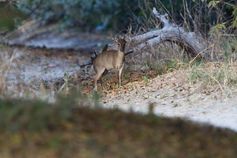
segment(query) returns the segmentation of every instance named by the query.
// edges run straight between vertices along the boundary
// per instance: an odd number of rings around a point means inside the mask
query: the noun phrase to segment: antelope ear
[[[111,39],[116,43],[118,43],[118,39],[119,39],[117,36]]]
[[[102,52],[103,52],[107,51],[108,47],[108,44],[107,44],[103,47]]]
[[[126,44],[127,40],[127,36],[125,35],[120,35],[119,38],[120,43],[121,42],[125,42]]]
[[[117,35],[116,38],[118,40],[125,40],[125,35]]]

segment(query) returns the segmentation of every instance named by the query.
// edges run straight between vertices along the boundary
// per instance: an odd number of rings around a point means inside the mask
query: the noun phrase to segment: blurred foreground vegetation
[[[50,157],[51,158],[65,158],[78,157],[82,158],[91,157],[95,158],[99,157],[103,158],[110,157],[128,157],[171,158],[171,157],[180,158],[186,157],[207,158],[213,157],[220,158],[226,157],[231,158],[235,158],[237,154],[236,145],[237,147],[237,134],[227,130],[214,128],[210,126],[198,125],[179,119],[171,119],[156,117],[151,113],[146,115],[136,114],[131,112],[125,113],[115,109],[104,109],[100,107],[97,101],[79,93],[74,93],[74,95],[70,95],[66,97],[59,97],[56,103],[51,104],[40,101],[16,99],[14,100],[0,99],[0,133],[0,157],[8,158],[12,157],[16,158],[20,157],[29,158],[33,157],[40,158]]]

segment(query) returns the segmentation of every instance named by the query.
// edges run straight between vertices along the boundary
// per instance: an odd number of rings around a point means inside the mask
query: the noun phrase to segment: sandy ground
[[[215,126],[231,129],[237,131],[237,97],[235,97],[236,93],[232,90],[222,92],[218,86],[206,87],[202,84],[192,84],[188,82],[187,78],[187,72],[179,70],[147,81],[136,82],[125,85],[116,92],[109,92],[103,99],[105,107],[117,107],[126,111],[131,110],[142,113],[147,113],[149,108],[154,107],[153,112],[160,116],[176,117],[180,117],[188,119],[202,123],[206,123],[211,124]]]

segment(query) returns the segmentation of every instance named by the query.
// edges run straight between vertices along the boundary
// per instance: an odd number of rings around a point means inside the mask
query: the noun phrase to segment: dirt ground
[[[141,113],[146,113],[151,110],[156,114],[160,116],[179,117],[184,118],[202,123],[206,123],[225,128],[229,128],[237,131],[237,117],[236,90],[231,90],[222,92],[218,86],[206,87],[206,85],[198,83],[192,84],[188,81],[187,70],[176,70],[176,71],[151,79],[133,82],[129,83],[114,91],[109,91],[102,99],[105,107],[116,107],[123,110],[128,111],[132,110]]]
[[[199,122],[211,124],[220,127],[228,128],[237,131],[237,110],[236,97],[237,91],[234,89],[223,90],[218,84],[209,86],[202,83],[190,83],[189,78],[189,69],[179,69],[160,75],[153,71],[142,70],[140,71],[130,70],[127,65],[124,72],[123,77],[122,87],[117,88],[117,77],[116,73],[107,73],[102,79],[102,88],[99,83],[99,93],[102,95],[101,102],[104,107],[109,108],[115,107],[127,111],[134,111],[142,113],[152,112],[160,116],[180,117]],[[75,52],[70,55],[66,51],[59,53],[56,51],[33,50],[24,48],[9,48],[2,47],[1,50],[1,92],[7,95],[18,97],[27,97],[40,98],[46,100],[53,101],[56,94],[62,91],[66,91],[71,87],[80,87],[83,92],[88,94],[92,93],[93,85],[91,77],[94,73],[92,68],[80,69],[78,64],[83,57]]]

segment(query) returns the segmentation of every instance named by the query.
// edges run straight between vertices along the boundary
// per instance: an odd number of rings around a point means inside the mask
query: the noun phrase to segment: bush
[[[17,3],[17,6],[24,12],[31,15],[34,19],[39,19],[42,23],[59,22],[65,27],[73,26],[88,31],[96,29],[98,30],[109,29],[113,29],[119,31],[123,31],[132,25],[133,31],[137,31],[143,28],[149,28],[152,23],[153,26],[155,21],[151,14],[152,7],[158,7],[161,11],[166,12],[179,24],[185,24],[190,29],[194,28],[192,21],[195,21],[197,25],[202,32],[207,33],[211,26],[216,24],[226,22],[227,27],[231,25],[236,27],[236,8],[234,0],[229,0],[225,2],[212,0],[207,2],[207,1],[198,0],[188,1],[179,0],[175,1],[160,0],[156,1],[150,0],[146,1],[140,0],[66,0],[22,0]],[[190,17],[190,12],[194,16]]]
[[[20,11],[13,7],[9,5],[5,2],[1,2],[0,0],[0,34],[2,30],[3,32],[13,30],[17,24],[19,24],[21,20],[25,18],[25,17]]]

